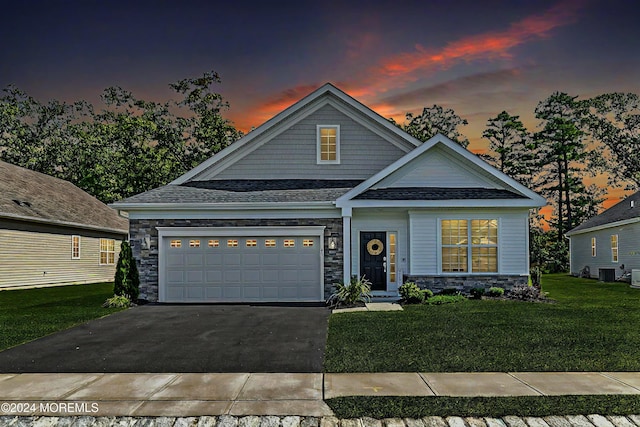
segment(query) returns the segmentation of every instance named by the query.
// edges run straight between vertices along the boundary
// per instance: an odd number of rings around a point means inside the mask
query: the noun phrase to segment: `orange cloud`
[[[510,57],[513,48],[534,40],[548,37],[553,29],[570,24],[577,19],[578,13],[585,3],[585,0],[564,0],[541,14],[533,15],[513,23],[505,31],[495,31],[463,38],[449,43],[444,47],[430,49],[417,45],[413,52],[405,52],[382,59],[376,66],[355,73],[352,81],[339,83],[339,87],[354,97],[375,104],[375,99],[382,93],[401,88],[425,76],[425,72],[432,72],[450,67],[459,61],[492,60]],[[271,117],[317,88],[318,84],[301,85],[288,89],[274,97],[265,100],[248,114],[254,122],[261,123]],[[388,114],[394,116],[398,114],[390,105],[377,105],[375,110],[382,115]],[[354,42],[355,45],[369,46],[376,38],[365,37]],[[346,61],[352,59],[353,52],[348,49]]]

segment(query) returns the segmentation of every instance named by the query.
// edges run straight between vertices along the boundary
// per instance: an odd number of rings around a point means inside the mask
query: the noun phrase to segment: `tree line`
[[[108,203],[164,185],[191,169],[241,137],[242,133],[221,115],[230,106],[213,87],[221,82],[218,74],[212,71],[195,78],[188,78],[169,85],[180,99],[162,103],[144,100],[119,87],[108,87],[102,94],[99,108],[85,101],[67,103],[55,100],[43,104],[12,85],[4,89],[0,98],[0,160],[70,181],[102,201]],[[563,234],[599,212],[604,192],[594,184],[588,185],[586,178],[605,173],[609,186],[638,189],[640,185],[640,97],[632,93],[607,93],[586,100],[557,91],[537,105],[534,116],[539,120],[538,131],[528,131],[518,116],[504,111],[488,120],[483,136],[489,143],[489,152],[480,156],[503,172],[547,198],[553,211],[549,218],[544,218],[537,212],[532,215],[530,243],[532,262],[547,271],[565,271],[568,267],[568,247]],[[470,143],[460,129],[469,123],[452,110],[435,105],[424,108],[420,114],[407,113],[405,123],[395,124],[423,142],[439,132],[465,147]]]

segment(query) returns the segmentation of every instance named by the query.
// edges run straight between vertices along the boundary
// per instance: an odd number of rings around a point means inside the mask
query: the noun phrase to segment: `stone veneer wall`
[[[324,259],[324,294],[325,300],[331,294],[333,285],[343,279],[343,265],[342,218],[331,218],[327,219],[269,219],[235,220],[203,219],[182,219],[178,220],[158,219],[130,219],[130,238],[133,254],[137,262],[140,278],[140,298],[152,302],[158,302],[158,232],[156,227],[246,227],[269,226],[277,227],[296,226],[325,226]],[[331,236],[338,239],[337,249],[331,251],[328,247],[328,240]]]
[[[431,289],[435,294],[445,289],[456,289],[463,293],[468,293],[475,288],[483,288],[487,290],[491,287],[500,287],[508,290],[518,285],[528,285],[528,276],[512,275],[478,276],[438,276],[416,275],[403,275],[403,282],[415,282],[421,289]]]

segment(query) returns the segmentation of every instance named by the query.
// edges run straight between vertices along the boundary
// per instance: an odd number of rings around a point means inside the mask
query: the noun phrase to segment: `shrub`
[[[530,276],[531,282],[534,287],[539,288],[541,287],[542,273],[541,269],[538,267],[532,267],[530,271]]]
[[[515,286],[507,293],[507,298],[511,299],[523,301],[535,301],[546,300],[540,289],[534,286],[521,285]]]
[[[504,295],[505,291],[503,288],[499,287],[491,287],[486,293],[487,296],[492,297],[501,297]]]
[[[118,295],[113,295],[115,296],[109,298],[103,303],[102,307],[109,308],[123,308],[128,307],[131,305],[131,301],[126,296]]]
[[[482,297],[485,293],[485,289],[482,287],[477,287],[472,289],[471,288],[470,294],[472,299],[481,299]]]
[[[432,305],[439,305],[453,303],[461,302],[466,300],[466,297],[460,294],[456,295],[444,295],[440,294],[427,299],[425,304]]]
[[[371,282],[367,280],[364,275],[360,278],[353,276],[350,281],[350,283],[346,285],[341,282],[336,285],[336,291],[331,295],[327,301],[327,305],[335,307],[342,305],[350,306],[355,304],[358,302],[369,302],[371,298]]]
[[[425,301],[428,298],[433,297],[434,293],[430,290],[428,289],[424,289],[420,291],[423,293]]]
[[[139,295],[139,276],[135,260],[133,257],[131,247],[129,243],[124,240],[121,245],[119,258],[117,263],[114,281],[114,295],[127,297],[129,301],[136,301]]]
[[[409,304],[420,304],[424,302],[426,296],[418,286],[413,282],[407,282],[399,287],[399,291],[400,295],[404,301]]]

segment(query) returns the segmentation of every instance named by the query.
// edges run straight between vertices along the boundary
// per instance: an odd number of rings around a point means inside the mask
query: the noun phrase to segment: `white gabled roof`
[[[364,193],[389,176],[404,167],[424,153],[441,144],[447,149],[455,153],[456,157],[489,175],[502,186],[523,196],[521,200],[508,200],[503,205],[507,206],[540,207],[547,204],[547,200],[521,184],[512,178],[488,164],[466,149],[443,135],[437,134],[412,151],[340,197],[336,202],[336,206],[346,208],[362,204],[376,204],[369,201],[353,201],[356,197]],[[450,206],[463,206],[465,201],[455,200],[450,202]],[[407,203],[407,205],[424,206],[424,201],[414,203]],[[441,201],[434,201],[433,206],[445,206]],[[382,206],[386,204],[383,200],[376,203]],[[493,199],[487,203],[496,203]]]
[[[274,136],[283,131],[315,110],[305,111],[306,107],[323,97],[332,95],[384,129],[401,140],[416,147],[420,146],[422,142],[404,132],[388,120],[353,98],[330,83],[325,83],[324,85],[284,110],[269,120],[210,158],[198,166],[172,181],[169,185],[179,185],[194,179],[211,169],[230,162],[234,162],[250,152],[248,147],[255,148]],[[319,107],[325,104],[320,104]]]

